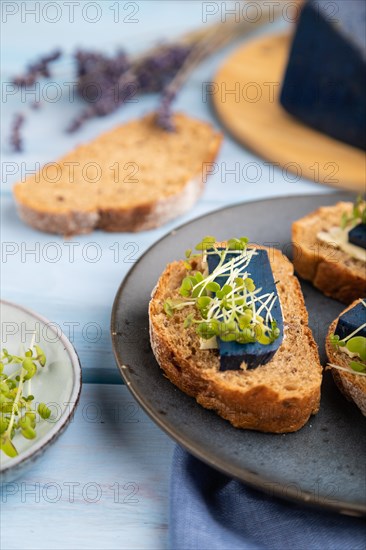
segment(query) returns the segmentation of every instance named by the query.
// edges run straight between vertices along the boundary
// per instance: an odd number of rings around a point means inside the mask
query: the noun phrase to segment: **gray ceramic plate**
[[[132,268],[117,293],[112,314],[112,336],[115,355],[124,380],[134,396],[154,421],[179,443],[196,456],[215,468],[268,493],[295,501],[314,505],[353,515],[366,515],[365,419],[354,405],[346,401],[336,388],[329,372],[325,372],[320,412],[298,433],[284,435],[273,435],[235,429],[213,412],[205,409],[170,383],[162,374],[150,348],[148,328],[148,304],[151,292],[165,265],[170,261],[181,258],[185,251],[207,234],[214,235],[220,240],[244,234],[257,243],[272,243],[287,254],[291,253],[291,222],[322,205],[334,204],[338,200],[355,198],[347,194],[289,197],[241,204],[211,213],[182,226],[153,245]],[[325,365],[324,339],[329,324],[345,306],[324,296],[305,282],[302,287],[310,317],[310,323],[319,346],[322,361]]]
[[[13,441],[19,453],[17,457],[11,458],[0,451],[0,479],[1,483],[9,482],[23,474],[26,469],[34,464],[55,441],[68,425],[72,417],[80,395],[81,387],[81,367],[76,353],[72,345],[56,326],[34,312],[12,303],[1,301],[0,305],[1,321],[1,343],[10,353],[15,354],[19,353],[20,348],[27,349],[30,345],[33,333],[35,337],[35,341],[45,352],[47,360],[46,366],[38,371],[31,381],[31,393],[35,396],[34,403],[46,402],[51,411],[51,417],[47,420],[40,420],[37,426],[37,437],[31,441],[16,434]],[[25,389],[27,395],[29,388],[26,382]]]

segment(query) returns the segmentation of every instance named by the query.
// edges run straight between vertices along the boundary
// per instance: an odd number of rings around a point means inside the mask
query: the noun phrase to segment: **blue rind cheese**
[[[255,284],[256,288],[262,288],[261,294],[272,292],[278,297],[271,310],[271,315],[276,322],[281,334],[273,343],[266,345],[255,343],[242,344],[235,342],[225,342],[218,338],[218,342],[220,358],[220,371],[233,370],[238,370],[244,361],[249,369],[253,369],[270,361],[278,349],[282,342],[284,329],[281,305],[279,299],[267,251],[258,249],[251,259],[249,264],[245,271],[249,273]],[[212,273],[217,266],[220,260],[220,256],[216,254],[212,255],[210,253],[207,257],[209,273]],[[221,287],[227,282],[227,276],[218,276],[215,280]],[[226,257],[226,261],[230,261],[236,254],[228,252]],[[239,276],[244,275],[241,272]]]
[[[306,124],[334,138],[366,150],[366,96],[365,92],[366,80],[366,0],[360,0],[308,0],[302,10],[292,44],[280,98],[281,105],[290,113]]]
[[[366,249],[366,224],[362,223],[360,224],[359,224],[349,231],[348,238],[349,242],[355,245],[364,249]]]
[[[361,326],[366,323],[366,311],[365,306],[361,301],[354,307],[345,312],[339,319],[335,330],[335,334],[339,336],[340,340],[342,340],[351,334]],[[357,336],[361,336],[366,337],[366,327],[365,327],[357,333]],[[366,298],[362,301],[366,302]]]

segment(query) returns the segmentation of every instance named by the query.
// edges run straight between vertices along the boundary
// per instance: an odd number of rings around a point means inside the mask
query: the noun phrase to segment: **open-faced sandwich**
[[[326,343],[326,348],[328,357],[334,380],[341,391],[350,401],[352,399],[366,417],[366,299],[359,299],[353,303],[334,321],[330,327]]]
[[[276,433],[292,432],[300,429],[319,408],[322,371],[315,342],[307,324],[308,317],[299,283],[293,272],[293,265],[277,250],[249,244],[246,238],[234,239],[218,244],[215,238],[207,236],[197,247],[199,254],[186,251],[186,259],[169,264],[161,276],[153,293],[149,308],[151,346],[157,360],[169,380],[207,409],[214,410],[236,427]]]
[[[303,278],[312,282],[312,284],[326,295],[348,304],[366,293],[366,202],[359,198],[354,205],[349,202],[340,202],[333,206],[322,207],[292,224],[292,239],[294,246],[294,261],[295,271]]]

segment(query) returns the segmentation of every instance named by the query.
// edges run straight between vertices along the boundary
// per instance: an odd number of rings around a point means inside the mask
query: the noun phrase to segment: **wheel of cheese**
[[[267,36],[256,39],[236,50],[224,63],[218,71],[213,82],[206,91],[212,98],[214,108],[221,122],[239,142],[262,158],[280,168],[286,180],[294,183],[302,178],[306,178],[315,182],[360,192],[364,192],[365,180],[365,158],[362,150],[348,145],[310,128],[287,113],[279,103],[279,96],[288,56],[291,35],[281,34]]]

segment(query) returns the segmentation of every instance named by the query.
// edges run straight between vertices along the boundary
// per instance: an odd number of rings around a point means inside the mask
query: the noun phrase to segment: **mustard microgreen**
[[[248,238],[244,237],[231,239],[224,245],[217,245],[216,237],[206,236],[196,245],[195,249],[202,252],[202,265],[206,265],[206,255],[217,254],[221,257],[219,263],[213,273],[204,275],[200,270],[194,271],[190,262],[197,255],[193,255],[191,250],[187,250],[185,254],[189,272],[183,279],[179,288],[180,300],[167,299],[164,304],[164,311],[171,318],[176,310],[180,310],[188,306],[195,306],[197,315],[191,313],[185,318],[184,327],[188,328],[195,324],[197,333],[202,339],[207,340],[217,336],[224,341],[235,341],[242,344],[258,342],[264,345],[270,344],[279,337],[280,333],[276,323],[271,314],[271,309],[277,298],[273,293],[263,293],[261,288],[257,289],[255,283],[246,270],[252,256],[256,253],[254,249],[247,250]],[[215,279],[221,275],[227,275],[227,282],[221,286]],[[236,254],[234,258],[225,261],[228,252]]]
[[[38,406],[37,411],[40,416],[42,419],[46,419],[50,418],[51,414],[51,410],[49,409],[45,403],[40,403]]]
[[[197,250],[206,251],[212,248],[216,242],[216,241],[215,237],[209,236],[207,236],[203,238],[201,242],[196,245],[195,248]]]
[[[4,348],[1,355],[0,384],[0,448],[8,457],[14,457],[19,454],[12,440],[18,432],[26,439],[34,439],[36,436],[36,428],[37,416],[44,419],[48,419],[52,413],[43,402],[38,406],[37,411],[33,409],[32,402],[35,398],[30,392],[30,382],[37,372],[38,368],[46,366],[46,357],[44,351],[37,345],[32,345],[28,348],[23,355],[11,355],[8,350]],[[20,365],[14,372],[14,366],[12,371],[8,370],[9,365]],[[26,395],[25,388],[27,385],[28,395]]]
[[[342,348],[346,348],[350,353],[355,355],[360,361],[352,357],[349,363],[349,368],[356,373],[366,374],[366,337],[362,336],[357,336],[357,333],[366,327],[366,323],[359,327],[349,335],[340,341],[340,337],[334,333],[330,334],[329,339],[330,344],[337,349]],[[336,365],[331,365],[336,368]]]
[[[357,198],[354,204],[351,214],[343,213],[341,220],[341,228],[344,229],[350,225],[356,225],[357,223],[361,223],[366,224],[366,202],[360,194]]]

